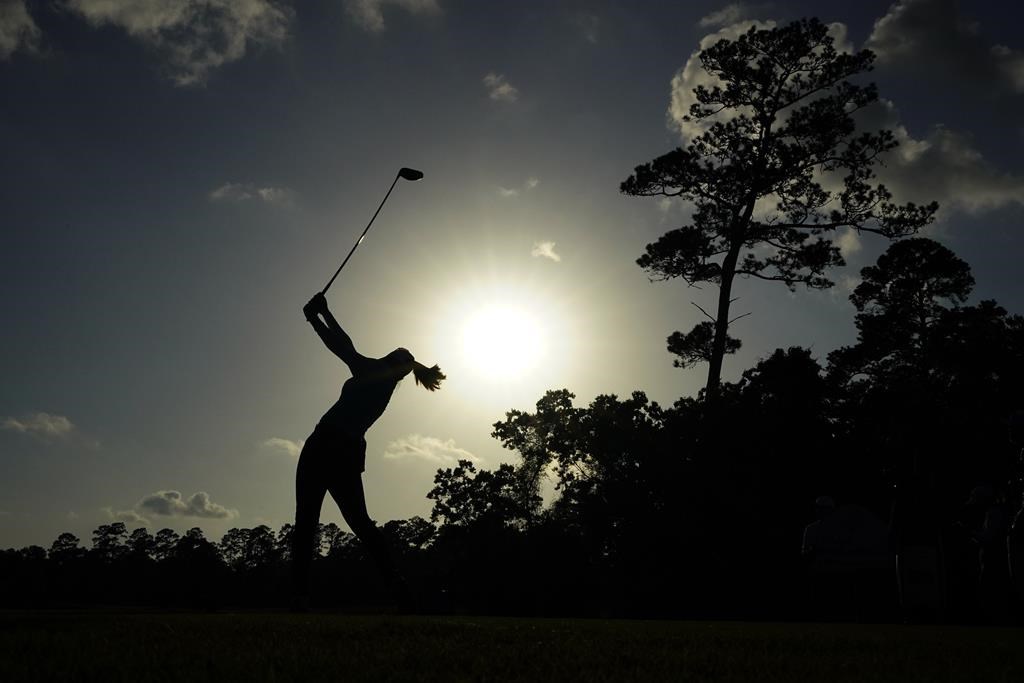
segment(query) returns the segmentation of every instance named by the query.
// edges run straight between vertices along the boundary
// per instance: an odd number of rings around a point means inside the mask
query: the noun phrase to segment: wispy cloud
[[[236,183],[228,182],[211,191],[208,195],[209,201],[220,202],[239,202],[257,201],[272,205],[285,207],[293,205],[295,200],[295,192],[289,188],[268,186],[262,187],[249,183]]]
[[[532,257],[540,257],[549,259],[555,262],[559,262],[563,259],[555,250],[556,243],[553,241],[542,241],[538,242],[535,242],[531,252]]]
[[[942,217],[953,211],[977,213],[1013,204],[1024,205],[1024,176],[1006,172],[994,166],[976,147],[971,136],[940,125],[933,126],[922,139],[914,138],[903,124],[893,103],[884,100],[861,112],[859,124],[864,130],[891,129],[900,145],[886,156],[884,166],[878,169],[878,179],[893,191],[896,200],[923,203],[939,201]]]
[[[838,284],[840,289],[847,295],[853,292],[862,281],[860,276],[844,275],[840,277]]]
[[[747,14],[747,7],[741,3],[731,3],[721,9],[704,16],[698,21],[698,25],[704,28],[725,26],[733,24],[746,18]]]
[[[211,72],[221,66],[242,59],[251,47],[279,47],[287,40],[289,25],[294,13],[290,6],[280,0],[136,0],[119,2],[111,0],[64,0],[64,5],[94,26],[113,26],[153,48],[165,59],[170,78],[179,86],[201,85],[206,82]]]
[[[277,437],[273,437],[262,442],[263,446],[280,453],[296,458],[300,455],[304,442],[303,440],[295,441]]]
[[[172,490],[154,492],[146,496],[136,504],[135,510],[161,516],[192,517],[216,519],[227,519],[237,517],[238,511],[212,502],[206,492],[201,491],[194,493],[190,498],[184,498],[180,492]]]
[[[109,506],[100,509],[105,513],[107,517],[113,521],[119,521],[128,524],[132,524],[144,526],[149,526],[151,521],[134,510],[115,510]]]
[[[1024,52],[986,39],[979,24],[961,14],[961,8],[970,5],[944,0],[902,0],[893,4],[885,15],[876,21],[866,46],[875,52],[880,66],[898,69],[913,69],[915,74],[931,72],[940,76],[945,84],[959,92],[964,86],[970,90],[1024,92]],[[921,69],[922,62],[934,65],[931,69]]]
[[[75,426],[67,417],[43,412],[39,412],[19,418],[15,417],[7,417],[0,420],[0,429],[22,433],[45,440],[69,438],[75,431]]]
[[[504,75],[489,72],[483,79],[483,83],[488,91],[489,98],[495,101],[510,102],[514,102],[518,100],[519,92],[517,88],[507,81]]]
[[[572,22],[582,34],[587,41],[592,44],[597,44],[599,40],[600,19],[598,15],[588,12],[579,12],[572,15]]]
[[[37,50],[41,33],[28,11],[24,0],[1,0],[0,5],[0,60],[6,60],[19,50],[30,52]]]
[[[379,33],[385,30],[384,8],[388,6],[400,8],[414,15],[432,15],[440,13],[441,8],[437,0],[344,0],[345,8],[347,12],[357,25],[372,33]]]
[[[846,228],[835,237],[834,242],[839,249],[842,256],[846,258],[857,252],[861,251],[862,247],[860,236],[855,230]]]
[[[432,463],[445,464],[454,463],[461,459],[480,463],[480,459],[468,451],[455,445],[454,439],[443,440],[435,437],[411,434],[390,442],[385,450],[384,457],[389,459],[418,458]]]
[[[520,188],[508,188],[500,186],[497,189],[500,196],[504,198],[513,198],[518,197],[523,193],[536,189],[540,184],[540,180],[535,177],[529,177],[524,182]]]

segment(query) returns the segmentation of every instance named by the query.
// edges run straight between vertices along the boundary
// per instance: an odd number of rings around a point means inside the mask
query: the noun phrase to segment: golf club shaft
[[[361,235],[337,270],[320,293],[325,294],[355,251],[361,243],[396,185],[400,175],[396,175],[395,179]]]

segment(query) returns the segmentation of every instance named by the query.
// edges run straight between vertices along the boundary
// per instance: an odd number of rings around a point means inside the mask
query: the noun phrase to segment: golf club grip
[[[325,294],[340,273],[362,241],[396,185],[400,175],[399,173],[395,178],[387,192],[364,230],[356,242],[339,267],[321,291],[321,294]]]

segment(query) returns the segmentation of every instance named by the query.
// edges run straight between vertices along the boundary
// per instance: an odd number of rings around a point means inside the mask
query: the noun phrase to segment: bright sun
[[[514,306],[491,305],[479,309],[469,316],[462,330],[462,350],[468,365],[485,377],[503,380],[519,378],[534,368],[542,359],[546,351],[543,328],[534,317],[522,309]]]

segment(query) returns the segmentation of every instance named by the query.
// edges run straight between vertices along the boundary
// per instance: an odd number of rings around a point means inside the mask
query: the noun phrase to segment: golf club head
[[[408,181],[416,181],[422,179],[424,175],[422,172],[414,169],[404,167],[399,170],[398,175],[402,178]]]

